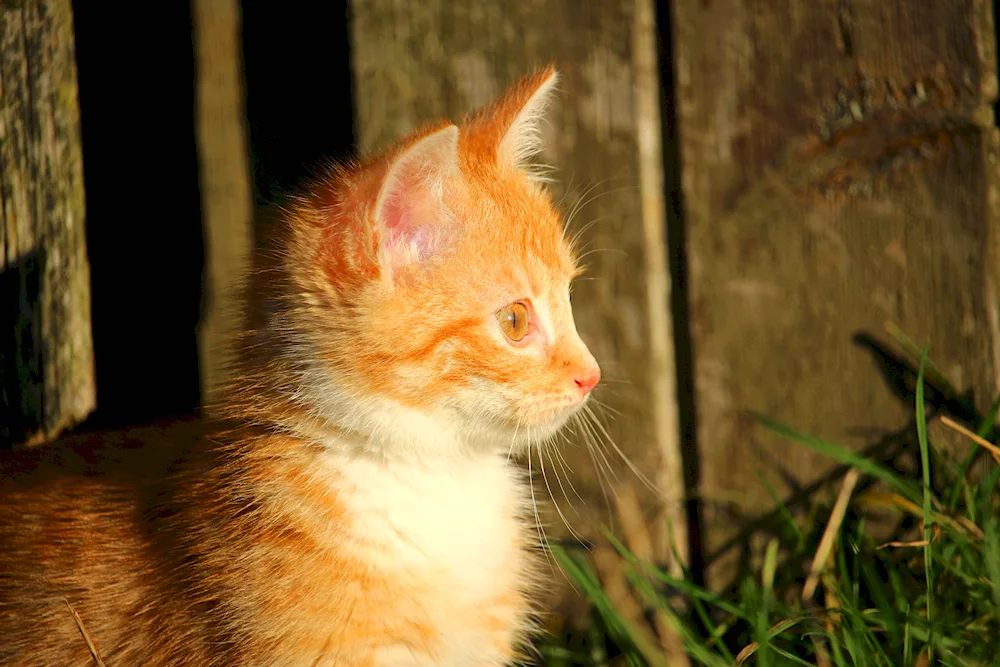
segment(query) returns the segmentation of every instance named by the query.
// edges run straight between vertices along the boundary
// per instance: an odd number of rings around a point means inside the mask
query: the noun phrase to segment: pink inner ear
[[[400,178],[392,187],[381,209],[381,223],[385,233],[381,244],[383,249],[391,252],[399,250],[406,254],[405,258],[411,260],[423,260],[432,253],[435,248],[438,236],[435,229],[441,222],[443,211],[441,205],[434,200],[433,196],[414,184],[410,179]]]
[[[443,200],[445,187],[458,168],[458,127],[450,125],[421,139],[397,156],[385,175],[375,212],[381,261],[388,262],[389,269],[424,260],[438,249],[442,239],[448,232],[449,214]]]

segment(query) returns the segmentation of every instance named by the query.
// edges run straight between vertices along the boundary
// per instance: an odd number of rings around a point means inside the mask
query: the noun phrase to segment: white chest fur
[[[493,455],[432,461],[387,461],[377,457],[332,455],[339,476],[350,487],[343,496],[352,524],[352,536],[373,566],[403,583],[403,587],[422,591],[418,604],[440,634],[443,651],[439,656],[416,656],[401,647],[378,656],[377,664],[398,667],[409,665],[501,665],[496,627],[485,618],[496,601],[523,586],[528,576],[524,547],[525,537],[532,535],[524,524],[528,496],[521,471],[502,457]]]

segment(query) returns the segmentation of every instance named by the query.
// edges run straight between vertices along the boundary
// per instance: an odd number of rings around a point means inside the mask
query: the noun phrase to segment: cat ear
[[[377,197],[374,212],[378,243],[379,262],[390,276],[402,267],[425,260],[437,250],[449,231],[450,213],[444,202],[444,191],[447,180],[459,170],[458,144],[459,130],[455,125],[449,125],[422,138],[395,157],[388,168]]]
[[[540,127],[558,79],[558,73],[554,68],[550,67],[523,80],[508,93],[510,108],[506,111],[511,116],[498,147],[498,161],[520,168],[525,168],[529,160],[542,150],[543,146]]]
[[[541,180],[541,175],[531,169],[530,160],[543,149],[541,124],[558,80],[558,72],[550,66],[524,78],[509,88],[496,100],[477,115],[471,123],[470,132],[483,138],[499,163],[527,171],[530,177]]]

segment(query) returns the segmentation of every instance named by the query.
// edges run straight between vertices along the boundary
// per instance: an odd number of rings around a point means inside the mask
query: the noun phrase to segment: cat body
[[[0,610],[0,663],[14,665],[93,665],[88,647],[63,598],[70,602],[107,665],[453,665],[504,664],[518,635],[526,630],[534,558],[522,484],[515,467],[494,456],[411,464],[336,453],[335,449],[244,427],[232,432],[204,424],[68,440],[14,455],[3,468],[0,595],[5,603]],[[208,452],[199,436],[208,428],[215,443]]]
[[[494,666],[512,664],[530,633],[542,572],[531,492],[521,470],[509,459],[549,439],[584,403],[599,378],[598,366],[575,331],[567,293],[577,267],[561,221],[526,161],[538,148],[537,124],[557,76],[551,68],[524,79],[460,127],[446,124],[421,130],[364,163],[332,169],[283,209],[276,245],[260,254],[248,283],[246,316],[226,397],[205,420],[73,438],[0,456],[0,665],[92,665],[91,646],[108,665]]]

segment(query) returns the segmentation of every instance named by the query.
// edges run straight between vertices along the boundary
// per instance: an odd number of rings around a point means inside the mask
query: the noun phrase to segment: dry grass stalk
[[[996,462],[1000,464],[1000,448],[977,434],[971,431],[947,416],[942,415],[938,418],[945,425],[971,440],[985,449],[990,452]]]
[[[899,548],[914,547],[924,547],[938,540],[941,534],[941,529],[939,525],[933,525],[933,536],[931,540],[924,539],[909,541],[892,541],[881,544],[875,549],[879,550],[891,547]],[[924,523],[921,520],[919,527],[922,534],[924,529]]]
[[[68,599],[62,598],[72,615],[77,626],[88,648],[95,663],[100,667],[106,667],[97,650],[79,614],[72,606]]]
[[[626,483],[619,488],[615,500],[617,513],[622,523],[623,531],[628,548],[642,563],[653,563],[653,551],[652,540],[647,529],[637,495],[632,484]],[[690,661],[683,647],[683,640],[674,628],[668,615],[662,609],[655,609],[653,615],[656,633],[670,665],[678,667],[690,667]]]
[[[852,467],[846,474],[839,494],[827,525],[813,560],[810,573],[802,590],[802,599],[806,601],[812,599],[819,581],[820,575],[824,570],[846,512],[853,491],[860,477],[860,471]]]
[[[644,623],[642,608],[633,595],[627,580],[620,557],[614,549],[604,544],[600,544],[594,547],[591,554],[595,567],[599,575],[605,593],[618,613],[627,620],[634,624],[640,624]]]
[[[642,643],[651,648],[657,645],[656,637],[644,622],[641,605],[635,599],[629,586],[622,564],[621,558],[613,548],[600,544],[593,549],[592,558],[606,596],[617,613],[628,625],[630,632]],[[655,656],[658,665],[673,667],[679,663],[675,656]],[[644,652],[645,658],[650,659],[649,655]]]

